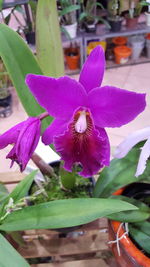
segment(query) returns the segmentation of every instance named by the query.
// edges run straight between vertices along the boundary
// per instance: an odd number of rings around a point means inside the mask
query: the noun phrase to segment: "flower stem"
[[[45,112],[41,114],[37,117],[41,120],[43,120],[43,119],[49,116],[48,112]]]

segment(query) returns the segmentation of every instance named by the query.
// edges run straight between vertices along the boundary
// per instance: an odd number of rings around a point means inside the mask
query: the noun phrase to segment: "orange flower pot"
[[[127,37],[119,36],[118,37],[114,37],[112,40],[113,43],[117,46],[122,46],[126,44],[127,42]]]
[[[126,46],[118,46],[114,48],[115,60],[116,63],[119,64],[124,64],[128,61],[130,54],[131,56],[132,50],[132,49]]]
[[[111,244],[111,248],[116,260],[120,267],[150,267],[150,258],[149,258],[146,256],[138,249],[127,235],[125,235],[119,242],[120,252],[120,256],[118,253],[117,247],[116,243]],[[121,223],[117,221],[109,221],[109,240],[111,241],[116,239],[116,235]],[[119,232],[119,236],[117,237],[121,237],[124,233],[125,232],[122,226],[120,231]]]
[[[79,59],[80,61],[79,49],[77,48],[69,48],[65,50],[65,55],[66,63],[67,65],[70,70],[75,70],[79,68]]]
[[[135,245],[128,236],[129,235],[126,235],[120,240],[119,241],[120,255],[119,255],[116,243],[113,243],[110,245],[116,260],[120,267],[150,267],[150,258],[144,255]],[[115,221],[109,221],[108,224],[109,236],[109,240],[112,241],[116,240],[117,233],[119,228],[120,228],[119,235],[118,233],[118,238],[120,238],[125,232],[124,228],[122,227],[121,226],[121,222]],[[123,192],[124,188],[122,188],[118,190],[112,195],[119,195]]]

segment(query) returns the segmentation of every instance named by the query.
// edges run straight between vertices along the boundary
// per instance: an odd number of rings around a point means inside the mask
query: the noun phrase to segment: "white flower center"
[[[87,111],[81,111],[80,115],[75,125],[75,128],[76,132],[80,133],[84,133],[86,131],[87,127],[86,112]]]

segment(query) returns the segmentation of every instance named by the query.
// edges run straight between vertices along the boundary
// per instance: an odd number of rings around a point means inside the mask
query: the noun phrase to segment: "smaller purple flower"
[[[11,164],[11,168],[13,165],[15,161],[20,167],[20,171],[24,170],[34,151],[39,141],[40,135],[41,122],[39,118],[29,117],[27,120],[20,123],[13,127],[9,130],[0,136],[0,149],[2,149],[9,145],[9,144],[13,144],[13,148],[10,151],[6,157],[12,160]]]

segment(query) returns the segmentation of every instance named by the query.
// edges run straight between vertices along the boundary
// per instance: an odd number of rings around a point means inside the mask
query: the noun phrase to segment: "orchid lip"
[[[77,133],[84,133],[86,131],[87,127],[86,113],[84,110],[80,112],[80,115],[76,123],[75,124],[75,129]]]

